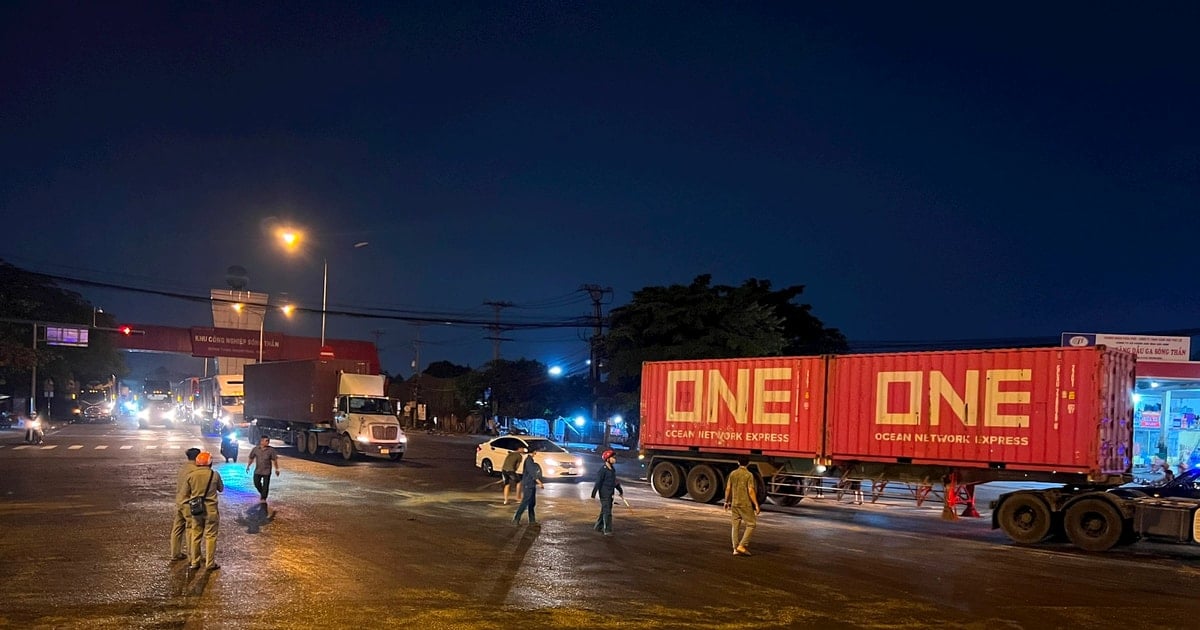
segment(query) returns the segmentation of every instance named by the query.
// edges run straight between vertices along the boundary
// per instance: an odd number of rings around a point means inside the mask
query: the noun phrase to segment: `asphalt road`
[[[941,521],[939,506],[901,504],[850,506],[828,498],[764,512],[748,558],[731,555],[727,517],[719,507],[658,498],[642,481],[625,480],[630,507],[615,507],[615,536],[605,538],[592,530],[599,504],[588,499],[591,483],[550,483],[538,496],[539,528],[510,525],[514,506],[501,506],[499,485],[473,467],[475,436],[411,435],[408,455],[400,462],[299,457],[281,445],[283,475],[272,482],[271,518],[263,518],[244,460],[250,445],[243,443],[240,463],[216,464],[224,480],[217,572],[193,572],[167,557],[175,474],[189,446],[218,447],[189,429],[140,431],[124,427],[71,425],[49,433],[45,445],[21,448],[18,431],[0,431],[0,627],[135,628],[410,627],[414,628],[579,627],[674,628],[1108,628],[1118,625],[1190,628],[1200,609],[1192,582],[1200,577],[1200,548],[1140,544],[1095,556],[1063,546],[1018,547],[980,520]],[[618,469],[634,477],[636,462],[620,462]]]

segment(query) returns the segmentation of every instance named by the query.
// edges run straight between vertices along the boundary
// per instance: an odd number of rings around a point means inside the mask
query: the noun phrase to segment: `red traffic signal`
[[[131,335],[133,331],[130,326],[126,325],[127,326],[122,326],[118,329],[122,334],[127,336]]]

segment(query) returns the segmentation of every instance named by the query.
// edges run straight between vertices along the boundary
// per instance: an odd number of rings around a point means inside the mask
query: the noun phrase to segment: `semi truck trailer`
[[[738,456],[749,456],[760,494],[782,505],[794,505],[830,480],[835,487],[868,483],[876,495],[893,482],[915,484],[918,496],[940,485],[949,515],[961,500],[964,515],[977,516],[973,493],[978,484],[997,481],[1051,482],[1062,487],[1005,493],[994,503],[993,524],[1018,543],[1032,544],[1061,534],[1083,549],[1101,550],[1142,537],[1192,542],[1200,540],[1195,501],[1155,498],[1123,486],[1131,481],[1132,407],[1135,359],[1132,354],[1102,347],[930,352],[653,362],[643,364],[640,451],[653,489],[665,498],[686,495],[699,502],[718,501]]]
[[[245,411],[251,443],[263,436],[281,440],[310,455],[333,450],[349,461],[359,454],[384,457],[399,461],[406,452],[407,438],[400,426],[393,403],[385,394],[386,382],[384,375],[365,373],[366,363],[348,360],[323,359],[249,364],[244,367]]]

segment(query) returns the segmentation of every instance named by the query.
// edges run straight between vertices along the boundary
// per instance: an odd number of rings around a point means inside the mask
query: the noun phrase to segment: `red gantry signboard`
[[[228,357],[257,359],[259,355],[260,334],[258,330],[252,330],[205,328],[195,327],[190,329],[192,352],[193,356],[202,357]],[[262,352],[264,360],[276,360],[280,359],[281,335],[267,332],[262,337]]]

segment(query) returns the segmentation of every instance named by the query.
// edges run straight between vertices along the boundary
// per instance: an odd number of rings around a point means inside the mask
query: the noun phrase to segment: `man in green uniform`
[[[186,452],[187,461],[180,469],[177,476],[177,489],[170,547],[170,556],[172,560],[178,560],[189,559],[185,552],[189,545],[186,534],[187,530],[186,502],[190,498],[187,494],[187,477],[192,471],[196,470],[195,459],[201,451],[197,448],[189,448]]]
[[[748,469],[749,457],[738,457],[739,467],[730,474],[727,481],[724,506],[726,510],[732,510],[732,534],[733,554],[747,556],[752,554],[746,549],[754,530],[760,509],[756,493],[756,482],[754,476]],[[739,532],[744,525],[744,533]]]
[[[185,500],[183,509],[187,509],[190,541],[189,550],[190,569],[200,569],[200,544],[203,536],[205,549],[206,569],[212,571],[220,568],[215,559],[216,544],[219,524],[218,495],[224,488],[221,475],[211,468],[212,460],[211,453],[201,452],[196,459],[196,469],[189,473],[186,482],[188,498],[204,497],[205,514],[193,516]]]

